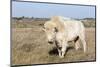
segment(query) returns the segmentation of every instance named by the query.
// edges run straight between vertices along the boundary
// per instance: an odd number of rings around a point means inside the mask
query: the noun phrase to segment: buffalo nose
[[[52,41],[48,41],[48,43],[53,44],[53,42]]]

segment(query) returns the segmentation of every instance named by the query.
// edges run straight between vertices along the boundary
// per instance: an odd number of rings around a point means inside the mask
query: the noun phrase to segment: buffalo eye
[[[58,30],[55,26],[55,32],[58,32]]]

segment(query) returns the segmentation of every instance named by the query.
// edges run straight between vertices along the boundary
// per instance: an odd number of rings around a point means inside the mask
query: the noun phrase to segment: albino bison
[[[85,33],[85,29],[81,21],[74,20],[69,18],[65,18],[60,16],[53,16],[50,21],[47,21],[44,25],[44,29],[43,29],[45,32],[47,36],[48,42],[49,43],[51,44],[54,43],[56,44],[59,54],[60,57],[63,58],[65,54],[66,50],[68,46],[68,42],[70,41],[74,41],[75,43],[75,48],[76,50],[80,47],[78,39],[79,40],[80,39],[83,45],[84,52],[86,52],[86,48]]]

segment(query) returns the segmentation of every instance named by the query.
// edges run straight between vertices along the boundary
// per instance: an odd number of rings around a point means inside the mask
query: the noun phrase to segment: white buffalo
[[[73,41],[75,44],[75,48],[77,51],[80,47],[79,40],[80,39],[83,45],[84,52],[86,52],[86,47],[85,34],[85,30],[84,26],[81,21],[75,20],[69,18],[65,18],[60,16],[53,16],[50,20],[45,23],[44,26],[43,30],[44,30],[47,36],[48,42],[49,43],[51,43],[49,44],[55,43],[57,47],[59,53],[59,57],[62,58],[64,57],[66,50],[69,45],[68,42]]]

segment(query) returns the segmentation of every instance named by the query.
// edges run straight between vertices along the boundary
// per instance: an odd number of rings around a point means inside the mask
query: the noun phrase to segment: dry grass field
[[[95,29],[94,27],[88,28],[90,27],[86,28],[86,41],[88,49],[86,54],[85,52],[84,54],[82,47],[81,45],[81,47],[77,52],[74,48],[74,47],[73,43],[70,43],[70,45],[67,51],[66,50],[66,54],[65,57],[61,59],[62,58],[59,58],[57,50],[55,47],[55,45],[48,45],[45,33],[41,30],[42,28],[40,23],[33,24],[29,23],[27,24],[29,24],[28,26],[24,27],[20,27],[20,26],[24,26],[20,24],[24,24],[23,23],[19,23],[19,27],[18,27],[15,26],[18,24],[14,23],[12,25],[12,49],[11,47],[12,51],[12,64],[15,65],[20,65],[35,64],[39,64],[54,63],[70,62],[83,61],[94,61],[96,57],[95,54]],[[30,26],[33,26],[31,27],[27,27],[30,25]]]

